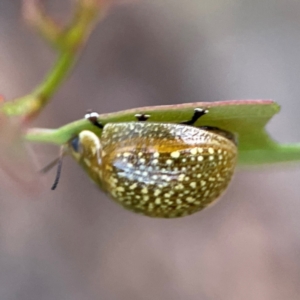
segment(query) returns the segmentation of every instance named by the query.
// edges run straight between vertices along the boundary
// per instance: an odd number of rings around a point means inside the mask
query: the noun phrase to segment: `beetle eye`
[[[79,138],[78,136],[76,137],[74,139],[73,138],[71,142],[72,148],[73,148],[75,152],[79,152]]]

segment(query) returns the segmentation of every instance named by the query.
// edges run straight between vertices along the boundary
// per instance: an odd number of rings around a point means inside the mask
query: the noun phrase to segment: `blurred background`
[[[0,189],[0,300],[91,300],[180,299],[265,300],[300,299],[300,192],[299,188],[300,164],[238,171],[229,189],[220,202],[208,210],[180,219],[169,220],[153,219],[131,213],[116,204],[98,190],[75,162],[70,158],[64,160],[62,179],[56,192],[50,191],[55,171],[45,175],[42,193],[33,197],[14,193],[3,184]],[[299,142],[300,78],[300,1],[254,0],[250,1],[228,0],[145,0],[125,5],[116,6],[96,28],[73,74],[54,97],[53,101],[35,122],[34,126],[54,128],[82,117],[88,107],[103,113],[141,106],[190,102],[241,99],[272,99],[282,105],[282,112],[274,118],[267,128],[273,137],[282,142]],[[41,79],[52,64],[57,55],[21,20],[21,1],[0,0],[0,92],[8,99],[28,93]],[[59,20],[67,20],[73,1],[49,0],[44,2],[50,13]],[[55,146],[34,146],[39,169],[57,156],[58,150]]]

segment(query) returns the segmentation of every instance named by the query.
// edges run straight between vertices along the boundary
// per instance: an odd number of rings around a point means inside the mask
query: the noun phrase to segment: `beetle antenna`
[[[59,160],[59,156],[58,158],[54,158],[56,159],[52,161],[48,164],[42,169],[38,172],[44,174],[46,174],[47,173],[56,166],[57,166]]]
[[[59,182],[62,168],[62,161],[63,163],[62,157],[61,157],[58,162],[57,165],[57,170],[55,179],[53,185],[52,184],[51,190],[55,190]]]
[[[51,188],[51,190],[55,190],[59,182],[61,174],[63,159],[65,153],[64,152],[64,147],[62,146],[61,148],[59,157],[54,160],[51,162],[39,172],[45,174],[46,173],[56,166],[57,166],[57,169],[55,179],[53,184]]]

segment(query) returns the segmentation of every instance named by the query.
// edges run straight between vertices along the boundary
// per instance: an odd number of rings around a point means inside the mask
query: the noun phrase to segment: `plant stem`
[[[99,14],[100,7],[95,4],[91,5],[92,1],[88,1],[78,0],[77,8],[69,25],[59,31],[59,27],[45,13],[37,2],[31,3],[34,7],[30,22],[59,52],[59,56],[55,64],[38,87],[29,94],[5,103],[0,107],[0,111],[9,116],[21,116],[24,121],[30,121],[40,113],[49,102],[53,95],[67,77],[72,68],[75,64],[78,56],[83,46],[95,23],[95,20]]]

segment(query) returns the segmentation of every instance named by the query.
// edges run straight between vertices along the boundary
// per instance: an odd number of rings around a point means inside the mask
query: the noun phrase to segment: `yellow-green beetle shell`
[[[125,208],[152,217],[171,218],[184,216],[192,214],[204,208],[217,199],[228,185],[234,172],[237,158],[237,148],[233,140],[221,131],[213,130],[207,130],[187,125],[164,123],[138,122],[129,122],[125,123],[112,123],[106,124],[100,137],[90,131],[83,131],[75,138],[78,146],[74,147],[74,140],[70,141],[69,147],[73,156],[87,171],[91,178],[107,193]]]

